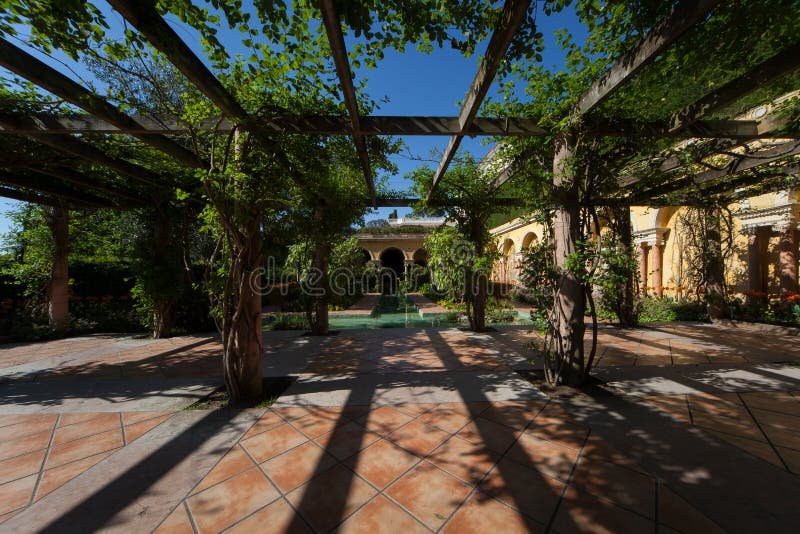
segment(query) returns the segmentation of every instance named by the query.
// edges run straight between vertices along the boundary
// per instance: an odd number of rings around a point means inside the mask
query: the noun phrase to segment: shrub
[[[265,329],[270,330],[306,330],[311,328],[305,315],[299,314],[285,314],[279,313],[269,317],[265,322]]]

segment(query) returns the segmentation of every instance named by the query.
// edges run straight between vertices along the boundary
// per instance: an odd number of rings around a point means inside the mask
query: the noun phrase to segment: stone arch
[[[365,264],[370,262],[370,261],[374,260],[373,253],[369,250],[367,248],[361,247],[360,249],[361,253],[364,258],[364,262]]]
[[[524,251],[528,247],[538,242],[538,236],[533,232],[529,232],[525,234],[521,243],[520,252]]]
[[[427,266],[429,255],[428,251],[422,247],[414,251],[411,258],[414,264],[418,265]]]
[[[513,240],[509,238],[506,238],[503,243],[501,251],[503,256],[508,256],[512,255],[515,250],[515,244]]]
[[[680,208],[679,206],[667,206],[658,209],[655,213],[652,227],[657,228],[666,228],[670,220],[674,215]]]

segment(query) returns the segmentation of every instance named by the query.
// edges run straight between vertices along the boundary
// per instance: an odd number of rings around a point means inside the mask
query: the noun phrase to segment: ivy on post
[[[720,210],[715,207],[704,208],[705,213],[703,219],[705,223],[705,264],[706,270],[705,277],[706,281],[705,296],[708,316],[711,321],[721,319],[725,316],[724,277],[724,262],[722,248]]]
[[[578,386],[584,381],[584,360],[583,339],[585,328],[584,318],[585,308],[585,290],[570,260],[576,254],[579,235],[580,208],[579,203],[579,184],[575,177],[574,162],[576,143],[576,136],[574,132],[567,132],[556,137],[553,165],[553,184],[556,206],[553,222],[555,267],[558,274],[558,280],[552,318],[551,333],[557,356],[553,366],[546,366],[551,383],[562,381],[569,385]]]
[[[46,210],[47,223],[50,229],[52,244],[52,254],[51,273],[47,288],[48,314],[49,324],[52,329],[59,333],[66,330],[69,320],[69,287],[68,266],[69,244],[69,214],[67,209],[61,206],[48,206]]]

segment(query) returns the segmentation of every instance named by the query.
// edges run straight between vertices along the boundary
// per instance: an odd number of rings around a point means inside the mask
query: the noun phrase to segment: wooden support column
[[[779,234],[779,260],[780,294],[796,292],[798,287],[797,270],[797,257],[795,247],[795,230],[793,225],[789,225],[780,229]]]
[[[635,269],[631,268],[626,277],[622,290],[621,297],[621,301],[619,305],[618,318],[623,326],[631,327],[636,326],[638,319],[638,315],[636,312],[634,289],[634,283]],[[630,208],[629,206],[623,206],[613,210],[613,215],[618,232],[620,244],[629,265],[632,265],[634,252]]]
[[[574,140],[573,135],[561,135],[556,140],[555,147],[553,184],[557,199],[557,206],[554,217],[554,232],[555,266],[560,278],[554,305],[554,313],[556,333],[560,340],[559,356],[564,360],[562,382],[572,386],[579,386],[584,380],[584,352],[583,339],[585,328],[585,298],[584,289],[575,274],[568,269],[567,265],[569,256],[575,252],[579,234],[579,193],[573,170]]]
[[[63,207],[52,206],[47,208],[47,221],[50,228],[53,251],[50,279],[47,292],[49,325],[53,329],[58,332],[63,332],[68,327],[69,296],[68,277],[69,229],[68,231],[69,219],[68,210]]]
[[[725,314],[724,281],[724,263],[722,255],[720,214],[718,208],[705,208],[705,216],[706,274],[706,280],[705,295],[708,315],[710,320],[715,320],[723,318]]]

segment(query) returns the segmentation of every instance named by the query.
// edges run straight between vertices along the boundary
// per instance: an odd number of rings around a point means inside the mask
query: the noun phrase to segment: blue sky
[[[485,46],[485,41],[477,54],[465,59],[460,53],[448,49],[436,49],[430,54],[418,53],[412,45],[402,54],[389,50],[376,69],[362,69],[355,72],[358,81],[365,75],[368,79],[367,93],[376,101],[387,100],[376,113],[390,115],[426,115],[457,116],[460,109],[457,103],[463,99],[477,70],[480,54]],[[543,61],[546,66],[560,66],[564,60],[561,52],[555,47],[553,34],[556,29],[568,27],[579,42],[585,33],[570,10],[552,17],[538,16],[537,27],[545,36],[545,50]],[[407,147],[407,152],[416,156],[429,157],[433,149],[441,151],[447,146],[448,138],[443,136],[403,137]],[[404,190],[409,184],[404,175],[423,163],[410,159],[405,152],[393,158],[398,167],[398,174],[389,178],[389,187]],[[461,150],[467,150],[479,158],[491,148],[479,139],[466,138],[461,145]],[[0,233],[8,231],[8,220],[5,214],[15,202],[0,198]],[[193,45],[193,31],[178,27],[173,16],[169,20],[188,44]],[[80,76],[91,79],[91,74],[65,57],[56,54],[57,59],[71,65]],[[367,216],[367,220],[386,217],[393,209],[383,208]],[[113,29],[120,19],[115,12],[106,9]],[[45,56],[36,55],[67,74],[62,66]],[[398,211],[401,216],[410,210],[401,207]],[[490,94],[496,94],[498,84],[494,84]],[[96,1],[97,6],[106,7],[102,1]],[[235,53],[237,46],[233,45],[230,49]]]

